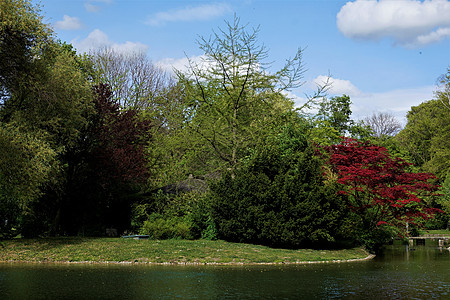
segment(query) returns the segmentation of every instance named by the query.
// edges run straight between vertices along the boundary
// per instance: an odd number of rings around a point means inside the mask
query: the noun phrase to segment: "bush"
[[[286,128],[284,132],[275,141],[267,143],[255,149],[242,168],[234,173],[234,177],[229,173],[223,176],[221,180],[211,185],[212,208],[212,215],[216,225],[219,238],[229,241],[261,244],[277,247],[296,248],[304,246],[321,246],[333,244],[340,236],[340,227],[347,213],[347,208],[344,199],[336,194],[337,188],[333,182],[325,184],[322,176],[321,161],[315,156],[313,147],[307,143],[305,138],[301,133],[294,131],[290,128]]]
[[[165,194],[160,190],[153,194],[144,202],[137,203],[133,206],[132,221],[133,230],[144,232],[161,232],[165,234],[155,234],[161,239],[187,236],[190,238],[196,238],[215,239],[215,226],[211,219],[210,206],[206,193],[199,191],[192,191],[175,194]],[[171,230],[164,229],[173,225],[179,227],[179,233],[174,234]],[[189,228],[189,233],[183,233]]]
[[[192,222],[186,217],[164,217],[163,215],[155,214],[150,215],[149,220],[145,221],[143,226],[141,229],[140,234],[149,235],[151,239],[171,239],[175,238],[186,239],[192,239],[193,237],[191,233]]]
[[[215,223],[212,217],[211,208],[211,198],[207,194],[203,193],[198,195],[197,196],[196,201],[192,203],[192,208],[191,217],[193,224],[192,231],[194,238],[200,238],[208,240],[217,240],[217,231]]]

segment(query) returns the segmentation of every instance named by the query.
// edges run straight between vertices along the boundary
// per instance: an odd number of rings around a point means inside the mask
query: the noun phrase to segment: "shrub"
[[[302,134],[287,127],[284,132],[275,141],[267,143],[255,149],[242,168],[234,173],[234,177],[229,173],[224,175],[222,179],[210,185],[212,201],[211,207],[219,238],[235,242],[246,242],[278,247],[284,247],[295,248],[305,246],[322,246],[334,243],[340,235],[339,229],[347,213],[345,202],[342,197],[336,194],[337,189],[335,183],[324,183],[320,159],[315,157],[313,147],[309,145]]]
[[[166,217],[162,215],[155,213],[149,216],[151,217],[146,221],[141,229],[140,234],[149,235],[151,239],[170,239],[174,238],[187,239],[192,239],[193,237],[191,233],[192,222],[190,221],[188,217]]]

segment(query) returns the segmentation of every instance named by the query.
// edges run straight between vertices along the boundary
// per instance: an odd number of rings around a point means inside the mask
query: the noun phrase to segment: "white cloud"
[[[427,34],[421,35],[417,37],[417,41],[419,44],[423,44],[423,45],[432,43],[437,42],[445,38],[450,36],[450,27],[446,27],[448,28],[438,28],[437,30]]]
[[[56,29],[69,30],[73,30],[80,29],[82,26],[82,24],[80,20],[76,17],[71,17],[67,15],[63,15],[63,20],[55,22],[54,26],[55,26]]]
[[[194,62],[199,63],[201,62],[201,56],[195,56],[188,59],[187,57],[177,59],[175,58],[166,58],[159,61],[155,63],[155,64],[164,70],[168,71],[169,72],[173,72],[174,70],[175,69],[180,71],[185,72],[188,70],[189,63],[189,59]]]
[[[371,115],[375,112],[387,112],[391,113],[399,119],[402,123],[406,123],[406,115],[412,106],[416,106],[424,102],[434,98],[435,86],[425,86],[414,88],[399,89],[381,92],[372,93],[359,91],[350,81],[331,78],[333,84],[333,88],[327,92],[327,97],[338,96],[345,94],[349,95],[352,103],[351,107],[353,120],[359,120]],[[287,93],[287,96],[295,101],[295,107],[300,107],[307,101],[306,97],[297,96],[296,93]],[[314,90],[314,83],[323,84],[326,80],[327,76],[319,76],[305,86],[309,89]],[[314,114],[318,110],[313,108],[305,111]]]
[[[214,4],[209,4],[201,5],[193,7],[188,7],[181,9],[176,10],[172,10],[165,12],[159,12],[148,18],[146,24],[153,26],[158,26],[163,25],[168,22],[187,21],[209,20],[223,15],[226,13],[231,12],[231,8],[227,4],[223,3],[218,3]]]
[[[101,6],[99,6],[92,3],[98,3],[111,4],[112,2],[112,0],[90,0],[84,4],[85,9],[89,12],[95,13],[101,10]]]
[[[291,91],[283,91],[283,94],[288,98],[294,102],[294,106],[295,108],[299,108],[303,106],[304,104],[308,102],[308,97],[307,99],[306,95],[303,97],[299,96],[295,93]],[[305,110],[305,112],[309,113],[317,111],[314,109],[312,110]]]
[[[423,87],[393,90],[384,92],[374,93],[367,93],[360,96],[351,97],[353,103],[352,107],[353,117],[356,119],[362,119],[376,112],[389,112],[396,116],[400,121],[405,122],[406,113],[411,109],[412,106],[416,106],[425,101],[433,99],[433,92],[436,87],[434,86],[423,86]]]
[[[85,3],[84,6],[86,10],[86,11],[90,12],[95,13],[99,11],[100,11],[101,7],[94,5],[90,3]]]
[[[172,73],[176,70],[183,72],[183,73],[193,75],[190,67],[193,67],[196,71],[205,72],[209,72],[211,75],[214,69],[220,73],[222,68],[220,64],[205,55],[199,55],[197,56],[186,57],[180,58],[165,58],[156,62],[155,64],[164,70]],[[238,71],[241,75],[248,71],[248,65],[241,65],[239,70],[242,68],[242,72]],[[250,71],[259,72],[260,70],[260,64],[255,64]]]
[[[145,52],[148,50],[148,46],[138,42],[134,42],[126,41],[125,43],[119,44],[112,41],[109,38],[105,33],[98,29],[96,29],[90,33],[86,39],[79,41],[77,39],[70,41],[79,52],[88,52],[93,49],[106,48],[111,48],[116,50],[120,52]]]
[[[330,89],[328,90],[328,94],[337,95],[341,95],[345,94],[352,97],[353,96],[358,96],[362,95],[362,92],[348,80],[339,79],[330,77],[328,76],[320,75],[313,80],[314,86],[320,85],[321,86],[323,85],[328,81],[331,85]]]
[[[424,1],[410,0],[382,0],[378,1],[372,0],[357,0],[353,2],[347,2],[341,9],[337,15],[337,25],[339,29],[346,37],[358,39],[378,40],[387,37],[392,39],[397,43],[407,47],[415,47],[425,45],[439,41],[450,36],[450,1],[444,0],[428,0]]]

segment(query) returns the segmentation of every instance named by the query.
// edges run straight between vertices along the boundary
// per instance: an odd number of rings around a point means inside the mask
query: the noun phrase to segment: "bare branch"
[[[394,115],[384,112],[379,112],[365,118],[364,124],[370,127],[376,137],[389,136],[395,136],[402,128],[400,122],[396,119]]]

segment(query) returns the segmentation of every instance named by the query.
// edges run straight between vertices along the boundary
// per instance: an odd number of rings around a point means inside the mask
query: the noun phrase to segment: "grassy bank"
[[[0,262],[121,262],[144,263],[243,263],[247,264],[258,263],[290,263],[316,261],[335,261],[340,260],[363,259],[369,255],[362,249],[326,250],[316,250],[304,249],[296,250],[274,249],[267,247],[255,245],[231,243],[222,241],[192,240],[139,240],[116,238],[77,238],[20,239],[4,241],[0,243]]]
[[[450,236],[450,231],[448,230],[443,229],[441,230],[430,230],[424,231],[426,230],[419,231],[419,235],[422,236],[437,235],[441,235]]]

